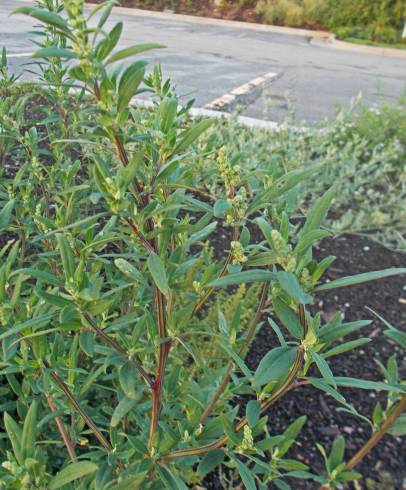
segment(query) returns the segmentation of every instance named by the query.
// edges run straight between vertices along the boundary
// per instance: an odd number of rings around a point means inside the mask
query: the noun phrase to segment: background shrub
[[[216,15],[233,16],[252,19],[252,10],[255,20],[271,24],[293,26],[305,26],[313,28],[329,29],[336,33],[340,39],[351,38],[363,39],[378,42],[392,44],[401,42],[401,34],[406,13],[406,6],[404,0],[337,0],[183,0],[122,0],[122,5],[141,7],[145,6],[160,9],[169,8],[176,11],[193,12],[206,12],[214,11]]]

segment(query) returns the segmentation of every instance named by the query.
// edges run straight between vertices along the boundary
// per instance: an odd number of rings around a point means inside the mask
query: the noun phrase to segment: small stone
[[[369,251],[370,249],[370,247],[368,246],[364,246],[363,249],[365,251]]]

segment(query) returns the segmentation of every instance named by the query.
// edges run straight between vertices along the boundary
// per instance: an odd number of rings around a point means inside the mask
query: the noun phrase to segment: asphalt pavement
[[[177,91],[184,99],[195,98],[197,107],[213,107],[213,101],[220,101],[219,109],[229,111],[239,107],[243,115],[282,122],[290,110],[295,111],[297,120],[312,124],[326,117],[333,117],[337,103],[346,105],[361,92],[366,104],[373,105],[385,100],[396,104],[399,97],[406,93],[406,59],[338,50],[321,38],[314,38],[309,34],[292,35],[244,25],[205,19],[178,17],[174,15],[120,9],[111,15],[110,24],[119,20],[124,20],[124,31],[120,46],[123,47],[142,42],[157,42],[165,44],[168,48],[147,53],[143,56],[152,64],[160,63],[165,76],[171,78],[177,87]],[[30,54],[35,48],[32,43],[33,20],[23,15],[8,16],[13,9],[27,3],[20,0],[0,0],[0,46],[6,46],[9,56],[10,69],[20,73],[24,65],[32,61]],[[263,77],[263,83],[251,85],[251,81]],[[231,97],[225,95],[232,93],[238,94]]]

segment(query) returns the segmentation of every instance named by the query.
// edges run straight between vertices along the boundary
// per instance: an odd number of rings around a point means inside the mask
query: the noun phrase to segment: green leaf
[[[301,324],[298,316],[285,302],[278,298],[273,299],[273,305],[275,313],[279,319],[293,337],[300,339],[304,336],[303,326]]]
[[[204,119],[185,131],[180,135],[180,140],[173,152],[174,154],[182,152],[186,150],[197,138],[213,124],[214,120],[212,119]]]
[[[342,463],[344,458],[345,444],[345,440],[343,436],[339,436],[334,440],[330,454],[328,458],[328,468],[330,473],[335,469]]]
[[[266,354],[260,362],[258,367],[255,373],[253,382],[257,386],[261,386],[280,379],[282,376],[287,376],[295,360],[297,349],[289,347],[277,347]]]
[[[251,472],[238,458],[235,457],[233,458],[236,464],[239,474],[244,485],[247,490],[257,490],[257,486],[256,486],[254,478]]]
[[[131,99],[144,78],[146,62],[142,61],[137,61],[126,68],[122,75],[120,79],[118,90],[118,101],[117,108],[119,112],[126,108]]]
[[[98,465],[89,461],[80,461],[69,465],[60,471],[50,482],[48,486],[49,490],[56,490],[62,487],[68,483],[89,474],[97,471]]]
[[[61,257],[66,281],[68,281],[74,277],[75,267],[74,257],[69,243],[65,235],[59,233],[55,235],[57,240],[59,250]]]
[[[307,418],[304,414],[303,416],[299,417],[293,422],[292,422],[284,432],[283,434],[285,438],[291,440],[295,440],[299,434],[307,420]]]
[[[155,253],[151,253],[149,256],[147,261],[149,270],[156,285],[161,292],[166,296],[169,294],[169,287],[165,267],[163,262],[161,258]]]
[[[49,272],[36,269],[32,268],[22,268],[24,269],[19,269],[13,272],[12,275],[23,273],[25,275],[33,277],[47,285],[51,285],[60,287],[63,286],[63,281],[56,276]]]
[[[121,21],[116,23],[116,24],[109,33],[106,38],[101,41],[96,47],[97,57],[100,61],[104,60],[111,52],[117,44],[121,36],[123,28],[123,24]]]
[[[364,273],[359,274],[351,276],[347,276],[336,280],[331,281],[316,287],[314,291],[324,291],[337,288],[351,286],[371,281],[393,276],[398,275],[406,274],[406,268],[389,268],[391,269],[386,269]]]
[[[183,481],[183,480],[173,473],[166,467],[161,467],[157,466],[157,471],[159,476],[161,480],[164,484],[167,490],[189,490]]]
[[[295,275],[290,272],[282,271],[277,273],[279,283],[282,288],[290,297],[292,299],[298,303],[302,304],[306,304],[311,303],[313,299],[311,295],[304,292]]]
[[[345,398],[337,391],[329,385],[322,379],[316,378],[307,378],[310,382],[315,388],[320,390],[323,391],[331,396],[337,401],[342,404],[348,407],[350,406],[347,403]]]
[[[308,213],[306,221],[301,231],[302,236],[306,234],[310,231],[315,229],[319,229],[321,223],[327,213],[333,199],[336,193],[336,188],[337,187],[333,186],[320,197],[311,208]]]
[[[137,400],[125,397],[120,400],[113,413],[110,423],[111,427],[117,427],[121,420],[134,408],[137,403]]]
[[[51,57],[69,59],[77,59],[79,54],[69,49],[63,48],[59,48],[55,46],[44,48],[38,50],[34,52],[33,57],[42,58],[49,58]]]
[[[323,353],[323,357],[326,358],[334,356],[360,347],[371,341],[371,339],[367,338],[361,338],[353,341],[346,342],[335,347]]]
[[[35,447],[35,433],[37,425],[38,401],[33,401],[30,406],[25,418],[22,432],[21,443],[21,451],[23,459],[32,458],[34,457]]]
[[[127,260],[120,258],[116,259],[115,259],[114,263],[116,266],[121,272],[132,280],[136,282],[144,283],[146,281],[145,280],[143,276],[139,270],[137,269],[130,263]]]
[[[220,199],[216,201],[213,209],[213,213],[215,217],[220,218],[224,217],[227,210],[228,211],[232,206],[227,200],[223,199]]]
[[[20,7],[14,10],[13,10],[12,14],[22,14],[27,15],[33,17],[42,22],[46,24],[51,25],[61,30],[66,34],[70,34],[69,31],[68,25],[65,19],[55,13],[42,8],[26,7]]]
[[[385,336],[389,338],[397,343],[406,350],[406,333],[393,328],[392,329],[388,329],[383,332]]]
[[[237,284],[255,282],[265,281],[269,281],[277,279],[277,274],[259,269],[253,269],[253,270],[236,273],[225,276],[217,279],[209,283],[207,287],[219,288]]]
[[[331,234],[327,231],[319,229],[314,229],[316,230],[311,230],[302,235],[298,241],[295,249],[295,253],[300,256],[306,253],[308,249],[312,246],[314,242],[318,241],[330,235]]]
[[[255,198],[249,208],[247,213],[251,214],[263,207],[268,203],[280,197],[286,193],[301,182],[306,180],[316,172],[320,170],[319,165],[302,170],[294,170],[285,174],[274,182],[273,185],[266,189]]]
[[[188,247],[189,246],[195,243],[203,240],[208,236],[215,230],[217,226],[217,222],[213,220],[213,222],[206,226],[201,230],[195,233],[190,236],[187,242]]]
[[[22,429],[14,419],[6,412],[4,414],[4,424],[7,434],[12,446],[15,458],[20,465],[24,465],[24,459],[22,456],[22,451],[21,447],[22,441]]]
[[[0,212],[0,229],[2,229],[6,228],[9,224],[10,223],[13,209],[14,209],[15,201],[16,200],[12,199],[5,204],[3,208]]]
[[[57,313],[53,312],[51,313],[47,313],[43,315],[29,319],[12,327],[7,330],[0,335],[0,341],[10,336],[20,332],[28,328],[41,326],[45,326]]]
[[[356,321],[342,324],[327,324],[320,329],[318,333],[318,338],[321,342],[330,343],[334,341],[344,337],[349,334],[371,324],[371,320],[360,320]]]
[[[220,449],[214,449],[205,454],[205,455],[198,465],[197,472],[201,475],[205,475],[209,473],[222,463],[224,459],[225,455],[224,451]]]
[[[308,351],[310,355],[316,364],[321,374],[326,382],[327,383],[335,387],[336,387],[336,382],[335,384],[334,376],[327,362],[317,353],[314,350],[310,349]]]
[[[337,386],[363,389],[379,391],[392,391],[398,393],[402,393],[406,392],[406,388],[399,385],[393,385],[381,382],[378,382],[349,377],[334,377]]]
[[[397,419],[393,425],[388,431],[389,434],[396,437],[401,437],[406,435],[406,413],[400,415]]]
[[[259,420],[261,411],[261,405],[259,401],[257,400],[250,400],[247,405],[246,410],[246,414],[248,422],[251,428],[255,427]]]
[[[156,49],[164,48],[167,47],[161,44],[151,43],[146,43],[144,44],[140,44],[125,48],[115,53],[107,60],[106,65],[110,64],[117,61],[130,57],[149,50]]]
[[[260,217],[255,220],[255,221],[258,225],[259,226],[262,233],[267,241],[271,247],[273,246],[273,242],[271,233],[272,231],[272,227],[268,221],[261,217]]]
[[[143,472],[143,473],[128,477],[123,480],[117,484],[111,487],[109,486],[109,490],[134,490],[140,488],[140,484],[143,483],[146,477],[146,472]]]
[[[167,133],[171,128],[175,119],[177,112],[178,102],[176,98],[172,97],[165,97],[162,101],[159,106],[160,124],[160,128],[163,133]]]
[[[137,370],[132,362],[128,361],[121,368],[119,374],[119,378],[120,384],[124,392],[128,398],[132,399],[136,399],[136,390]]]

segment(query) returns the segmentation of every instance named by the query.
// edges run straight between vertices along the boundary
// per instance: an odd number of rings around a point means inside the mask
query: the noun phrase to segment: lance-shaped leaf
[[[301,231],[302,237],[312,230],[319,229],[321,223],[328,211],[332,201],[336,193],[336,189],[334,185],[322,196],[318,199],[308,212],[306,221]]]
[[[317,353],[314,350],[310,349],[308,351],[311,357],[316,364],[318,368],[326,383],[327,383],[335,387],[336,385],[335,381],[334,376],[327,362]]]
[[[33,56],[39,58],[48,58],[52,57],[64,59],[78,59],[78,54],[72,50],[64,48],[60,48],[55,46],[44,48],[38,50],[34,52]]]
[[[251,472],[243,462],[238,459],[238,458],[235,457],[233,458],[237,467],[238,472],[244,485],[247,490],[257,490],[257,487],[252,473]]]
[[[69,465],[60,471],[50,482],[48,486],[49,490],[57,490],[67,484],[75,480],[97,471],[98,465],[89,461],[80,461]]]
[[[124,392],[127,397],[134,400],[136,397],[136,390],[137,372],[136,368],[132,362],[128,361],[121,368],[119,374],[119,378],[120,384]]]
[[[35,444],[35,434],[37,423],[38,401],[33,401],[27,413],[25,418],[22,432],[21,445],[21,451],[23,459],[30,458],[34,458]]]
[[[24,463],[24,459],[22,456],[21,446],[22,440],[22,429],[14,419],[6,412],[4,414],[4,424],[8,437],[13,449],[14,455],[18,463],[21,465]]]
[[[299,283],[296,277],[292,272],[282,271],[277,273],[278,280],[280,285],[284,291],[288,294],[291,299],[300,304],[306,304],[310,303],[313,299],[311,295],[304,292],[302,287]]]
[[[6,203],[3,208],[0,212],[0,229],[6,228],[9,224],[11,220],[12,214],[13,208],[14,210],[15,201],[16,200],[12,199]]]
[[[315,172],[320,170],[319,165],[302,170],[294,170],[285,174],[274,182],[273,185],[266,189],[255,198],[248,209],[248,214],[250,215],[268,203],[280,197],[297,185],[312,176]]]
[[[324,291],[337,288],[351,286],[371,281],[393,276],[398,275],[406,274],[406,268],[390,268],[386,269],[364,273],[348,276],[335,280],[326,283],[316,287],[314,291]]]
[[[273,299],[273,306],[276,314],[279,319],[293,337],[301,339],[303,336],[304,332],[298,316],[285,302],[278,298]]]
[[[24,6],[25,7],[20,7],[14,10],[11,14],[22,14],[30,16],[35,18],[45,24],[53,26],[64,32],[68,37],[72,37],[70,33],[68,25],[65,19],[57,14],[46,9]]]
[[[137,61],[126,68],[121,77],[118,88],[118,106],[117,104],[118,111],[125,109],[144,78],[146,62],[144,61]]]
[[[295,360],[297,349],[289,347],[278,347],[267,353],[261,361],[254,375],[254,384],[257,386],[261,386],[277,380],[284,376],[287,376]]]
[[[74,277],[75,268],[74,257],[69,243],[65,235],[58,233],[56,236],[57,241],[59,250],[61,256],[64,273],[66,280],[68,281]]]
[[[225,455],[224,451],[220,449],[213,449],[206,454],[201,461],[198,466],[197,471],[200,475],[205,475],[209,473],[213,470],[219,465],[223,462]]]
[[[121,36],[123,28],[123,23],[118,21],[109,33],[106,38],[102,39],[96,47],[97,56],[99,60],[104,60],[111,52],[117,44]]]
[[[159,111],[161,123],[160,124],[160,128],[163,133],[167,133],[171,128],[175,119],[177,112],[178,102],[176,98],[172,97],[165,97],[162,101],[159,106]]]
[[[185,131],[180,135],[180,140],[173,152],[174,154],[182,152],[186,150],[197,138],[213,124],[214,120],[212,119],[204,119],[193,126]]]
[[[125,48],[115,53],[107,60],[106,65],[110,64],[117,61],[136,55],[140,53],[155,49],[165,48],[165,46],[161,44],[153,43],[146,43],[144,44],[140,44]]]
[[[165,267],[163,262],[161,258],[155,253],[151,253],[147,260],[149,270],[152,276],[154,282],[160,291],[166,296],[169,294],[169,287]]]
[[[206,286],[216,288],[225,287],[237,284],[254,282],[269,281],[277,279],[276,273],[259,269],[254,269],[248,271],[240,272],[228,275],[217,279],[211,282]]]

